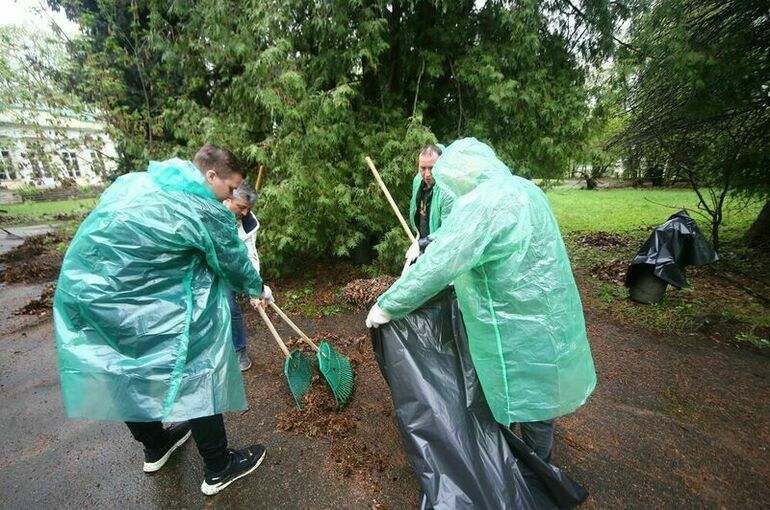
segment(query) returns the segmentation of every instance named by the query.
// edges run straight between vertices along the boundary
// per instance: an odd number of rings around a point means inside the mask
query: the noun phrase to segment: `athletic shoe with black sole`
[[[172,453],[191,437],[191,431],[188,422],[183,422],[168,427],[165,432],[167,438],[166,443],[163,448],[150,450],[144,449],[145,461],[143,467],[144,473],[152,473],[158,471],[166,464]]]
[[[223,471],[214,472],[204,468],[204,480],[201,487],[202,492],[208,496],[214,495],[220,492],[235,481],[253,472],[261,464],[265,457],[266,451],[265,447],[261,445],[254,445],[247,448],[239,450],[230,450],[230,460],[228,465]]]

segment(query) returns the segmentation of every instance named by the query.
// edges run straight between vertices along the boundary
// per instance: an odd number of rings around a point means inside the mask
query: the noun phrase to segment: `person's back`
[[[403,317],[453,281],[468,334],[471,354],[486,397],[496,419],[502,424],[545,421],[571,412],[585,402],[595,386],[593,362],[586,336],[581,303],[558,226],[545,196],[534,184],[514,176],[489,147],[472,138],[453,143],[437,161],[434,173],[438,187],[455,198],[452,212],[432,236],[433,240],[424,253],[378,301],[367,320],[371,323]]]
[[[586,399],[586,389],[581,378],[587,373],[594,373],[582,316],[582,306],[561,235],[546,196],[536,185],[519,177],[508,175],[483,183],[457,200],[455,207],[460,215],[485,218],[489,226],[487,243],[480,264],[455,279],[455,287],[465,316],[473,318],[466,321],[474,358],[490,360],[478,370],[491,372],[498,383],[495,390],[506,397],[508,407],[517,409],[518,421],[534,421],[547,419],[572,411]],[[523,356],[541,373],[536,377],[531,377],[530,366],[502,363],[502,359],[516,359]],[[569,374],[558,374],[562,364],[578,371],[578,380],[572,380]],[[508,376],[500,379],[496,374],[506,371]],[[498,320],[498,316],[504,316],[509,320]],[[478,288],[485,291],[480,297]],[[533,400],[532,395],[541,395]]]
[[[173,159],[171,163],[152,163],[149,172],[124,175],[104,194],[99,204],[80,227],[64,259],[57,289],[56,306],[65,315],[85,322],[72,328],[61,327],[60,364],[75,367],[82,349],[69,348],[74,340],[65,331],[78,332],[77,344],[99,346],[107,340],[111,348],[101,350],[95,363],[110,370],[97,375],[93,369],[84,372],[71,370],[61,373],[66,404],[71,416],[122,420],[188,418],[192,410],[180,401],[172,407],[175,397],[196,392],[190,376],[201,377],[204,372],[215,378],[211,388],[227,387],[228,380],[218,380],[231,370],[217,371],[209,361],[218,357],[228,358],[224,343],[212,342],[212,334],[223,328],[221,279],[215,269],[222,269],[217,252],[242,251],[243,260],[247,260],[243,242],[226,244],[225,237],[236,239],[230,213],[202,186],[196,188],[185,182],[167,182],[171,172],[198,173],[191,163]],[[123,376],[132,376],[133,392],[157,393],[158,386],[164,386],[165,400],[121,399],[108,406],[98,399],[83,397],[108,385],[114,391],[121,392]],[[242,390],[233,392],[215,412],[245,408],[245,396]],[[187,363],[176,364],[180,356],[187,356]],[[245,280],[253,288],[262,282]],[[211,368],[202,372],[197,361]],[[177,349],[158,349],[173,343]],[[185,373],[185,366],[196,368],[192,373]],[[207,323],[219,325],[213,331]]]
[[[222,412],[244,410],[247,406],[241,375],[230,341],[230,316],[224,295],[227,285],[252,296],[254,306],[272,295],[249,260],[245,244],[238,238],[233,215],[220,203],[241,183],[243,171],[230,151],[206,143],[196,155],[195,163],[176,159],[150,163],[149,171],[122,176],[103,193],[99,203],[79,228],[64,258],[54,300],[54,328],[65,411],[68,417],[125,421],[134,438],[145,446],[144,472],[161,470],[171,454],[193,434],[205,464],[202,492],[211,496],[257,468],[265,456],[265,448],[259,444],[240,450],[228,449]],[[163,429],[162,421],[187,422]]]

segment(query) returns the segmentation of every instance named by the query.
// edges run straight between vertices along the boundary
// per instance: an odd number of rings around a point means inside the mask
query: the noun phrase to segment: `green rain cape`
[[[174,159],[162,162],[151,162],[148,171],[121,176],[102,194],[99,204],[80,226],[64,258],[54,300],[54,327],[65,410],[69,417],[129,421],[179,421],[247,408],[242,379],[231,340],[230,313],[225,294],[226,286],[255,297],[262,293],[263,282],[249,260],[246,247],[237,234],[234,215],[215,198],[198,169],[191,162]]]
[[[451,213],[432,236],[433,240],[424,253],[378,301],[379,306],[396,320],[414,310],[453,281],[468,334],[472,358],[485,395],[496,420],[502,424],[547,420],[572,412],[586,401],[596,385],[595,370],[586,334],[581,302],[563,241],[546,197],[535,184],[513,175],[488,146],[471,137],[451,144],[438,160],[432,172],[438,187],[455,198]]]
[[[444,192],[437,186],[434,185],[431,202],[429,222],[429,233],[437,231],[441,224],[448,216],[451,211],[453,200],[451,195]],[[409,220],[414,232],[419,233],[415,218],[417,210],[417,198],[424,179],[419,171],[413,180],[412,187],[412,192],[410,204]]]

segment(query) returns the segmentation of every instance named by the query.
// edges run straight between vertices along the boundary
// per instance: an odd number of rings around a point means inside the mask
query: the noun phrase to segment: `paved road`
[[[9,251],[23,243],[25,238],[37,235],[48,233],[54,230],[55,225],[44,225],[23,226],[15,227],[3,227],[0,231],[0,255]]]

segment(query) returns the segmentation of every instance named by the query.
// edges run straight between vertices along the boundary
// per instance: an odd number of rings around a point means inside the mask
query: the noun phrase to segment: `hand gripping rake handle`
[[[262,319],[268,327],[278,345],[283,352],[286,358],[290,358],[291,354],[284,343],[281,339],[279,335],[274,326],[268,317],[265,312],[261,307],[257,307],[257,311],[258,311]]]
[[[294,330],[297,334],[317,352],[320,350],[316,345],[285,313],[274,303],[270,303],[271,308]]]
[[[365,159],[376,180],[403,228],[409,239],[414,244],[415,238],[409,227],[388,190],[379,173],[375,167],[371,159],[367,156]]]

